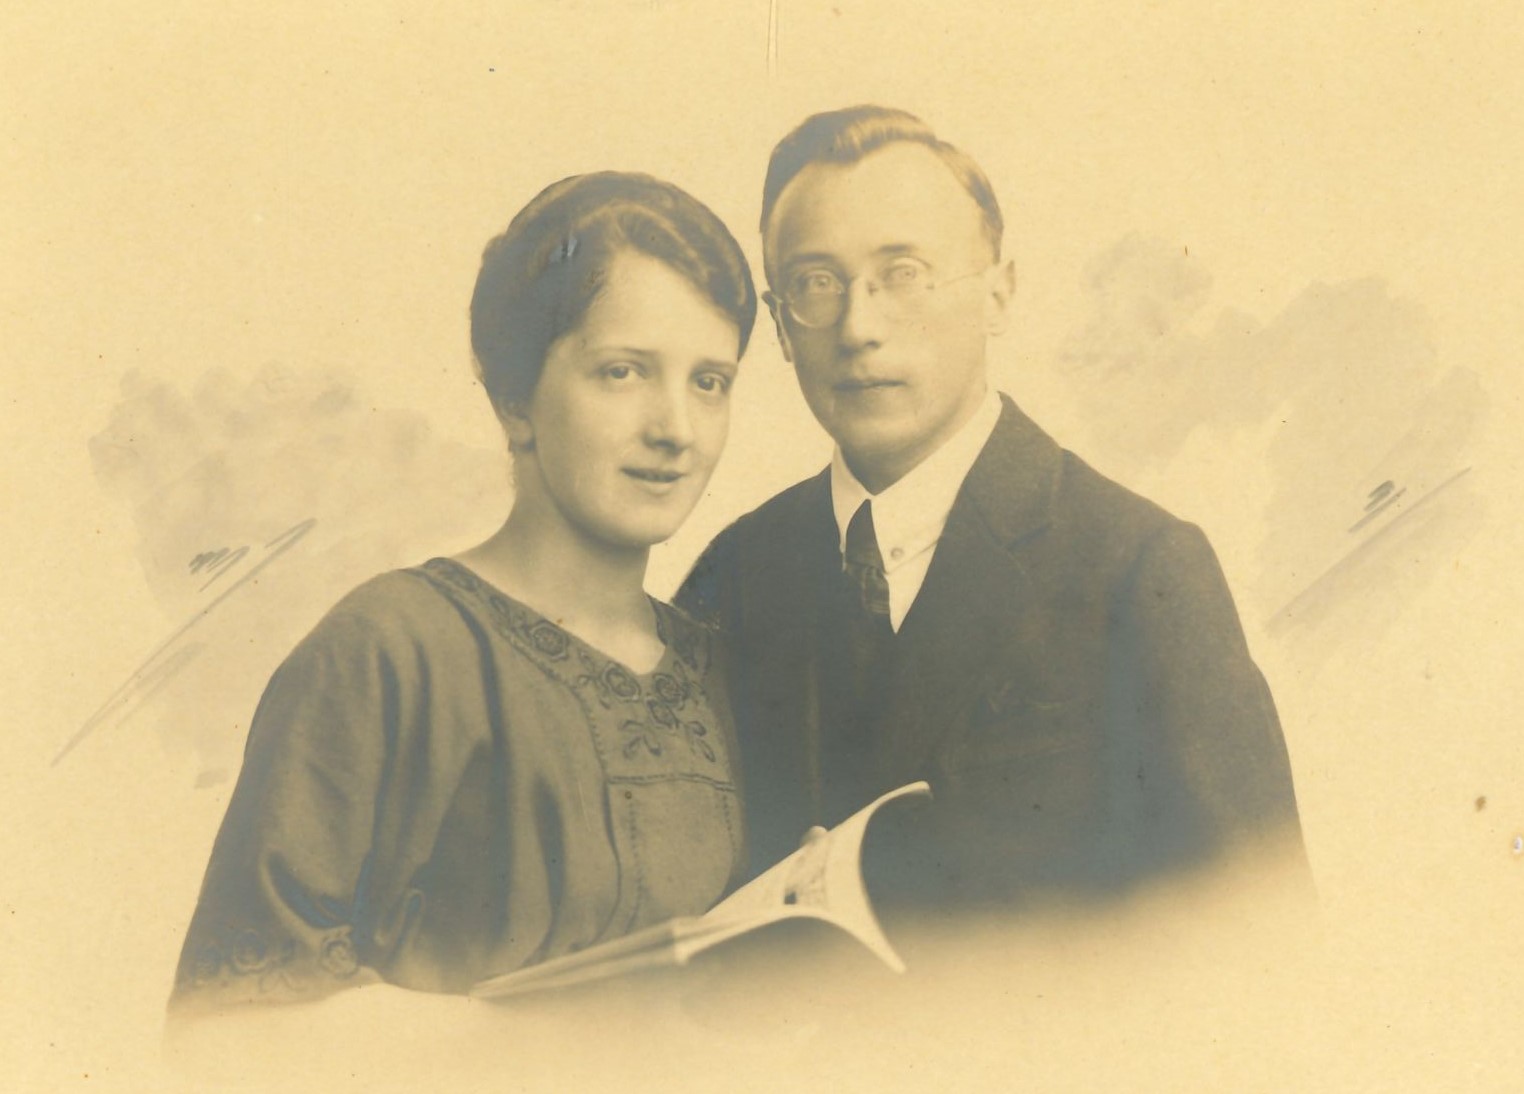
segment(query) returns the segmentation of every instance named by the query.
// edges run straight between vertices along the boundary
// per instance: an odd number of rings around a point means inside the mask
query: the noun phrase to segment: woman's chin
[[[591,538],[611,549],[625,551],[646,551],[668,541],[682,525],[683,520],[662,519],[624,524],[617,527],[605,527],[589,531]]]

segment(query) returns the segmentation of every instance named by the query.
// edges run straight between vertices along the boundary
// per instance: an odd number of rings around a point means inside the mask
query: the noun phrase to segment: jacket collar
[[[995,429],[969,471],[953,509],[951,520],[971,508],[981,519],[996,541],[1007,547],[1048,525],[1058,485],[1062,454],[1061,447],[1017,406],[1009,395],[1000,392],[1001,413]],[[814,516],[823,512],[835,525],[832,498],[832,470],[829,465],[808,482],[802,500]]]
[[[1058,445],[1015,405],[1011,397],[1001,393],[1002,412],[996,428],[965,481],[962,498],[977,513],[996,541],[1007,547],[1048,525],[1058,484],[1062,452]],[[964,506],[955,505],[954,514]]]
[[[1007,664],[1035,584],[1022,546],[1050,523],[1063,458],[1060,448],[1003,394],[1001,415],[994,432],[971,469],[953,509],[920,592],[901,626],[898,646],[901,654],[881,746],[889,772],[900,778],[925,777],[944,738],[945,727],[964,724],[975,704],[997,702],[1000,691],[1011,686],[1002,667]]]

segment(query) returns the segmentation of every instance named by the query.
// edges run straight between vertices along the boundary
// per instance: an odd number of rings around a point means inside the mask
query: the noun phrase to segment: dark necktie
[[[827,706],[821,758],[825,822],[834,824],[882,792],[882,735],[895,669],[896,637],[889,620],[889,592],[869,501],[864,501],[850,520],[845,537],[837,627],[824,652],[826,677],[830,682],[831,700]]]
[[[864,500],[850,520],[845,536],[844,561],[845,573],[857,592],[858,604],[865,615],[892,631],[889,621],[890,606],[888,585],[874,527],[870,501]]]

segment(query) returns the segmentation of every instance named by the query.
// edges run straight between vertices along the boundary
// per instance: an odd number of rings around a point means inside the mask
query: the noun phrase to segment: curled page
[[[929,784],[920,780],[884,794],[834,828],[811,839],[799,849],[716,905],[699,922],[711,922],[717,927],[746,924],[742,929],[791,917],[811,917],[828,921],[849,932],[893,970],[903,972],[905,966],[888,942],[872,908],[862,878],[861,851],[868,823],[881,806],[900,797],[931,795]]]
[[[802,847],[730,895],[702,916],[675,919],[581,951],[482,981],[470,993],[478,998],[495,998],[577,984],[649,968],[686,964],[693,956],[734,937],[785,919],[810,918],[833,924],[855,938],[892,970],[903,973],[905,966],[886,938],[869,901],[861,870],[862,846],[869,821],[882,805],[902,797],[930,795],[930,786],[922,780],[886,793],[832,829],[808,839]]]

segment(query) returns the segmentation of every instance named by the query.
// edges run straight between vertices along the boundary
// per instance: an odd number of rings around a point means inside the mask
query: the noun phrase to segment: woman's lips
[[[667,492],[683,477],[684,472],[660,468],[624,468],[625,473],[650,491]]]

